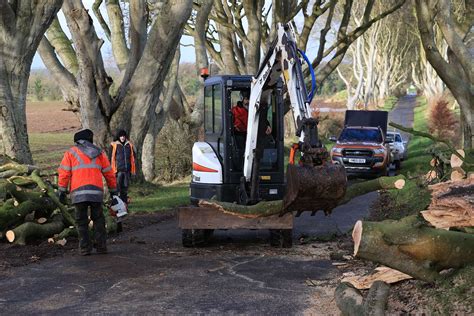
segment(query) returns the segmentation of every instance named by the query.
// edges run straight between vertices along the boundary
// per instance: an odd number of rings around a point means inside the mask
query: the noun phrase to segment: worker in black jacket
[[[119,192],[119,196],[122,201],[128,205],[128,191],[131,175],[135,175],[136,173],[135,154],[133,144],[129,141],[128,136],[125,130],[119,130],[115,141],[111,143],[111,155],[110,159],[112,168],[116,176],[117,182],[117,191]],[[122,227],[118,227],[119,232]]]

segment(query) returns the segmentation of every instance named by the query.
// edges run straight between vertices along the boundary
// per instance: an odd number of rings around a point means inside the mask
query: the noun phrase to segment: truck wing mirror
[[[336,136],[330,136],[329,139],[329,141],[334,142],[338,141],[337,140]]]

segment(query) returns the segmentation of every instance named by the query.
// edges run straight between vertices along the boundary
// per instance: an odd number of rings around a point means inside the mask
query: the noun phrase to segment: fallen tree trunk
[[[0,231],[3,231],[18,224],[23,222],[26,216],[30,213],[34,211],[40,211],[47,214],[51,214],[56,207],[49,199],[45,198],[38,199],[34,199],[21,202],[16,204],[14,200],[9,200],[3,204],[3,205],[0,209]]]
[[[17,227],[12,230],[7,231],[5,235],[9,242],[14,243],[21,245],[25,245],[27,240],[32,238],[41,239],[45,239],[61,232],[64,228],[63,219],[61,215],[56,215],[51,222],[44,224],[39,224],[31,222],[27,222]]]
[[[424,281],[432,282],[441,277],[439,272],[444,269],[461,267],[466,264],[474,263],[474,236],[469,234],[432,228],[425,225],[425,223],[416,216],[410,216],[397,221],[388,220],[381,222],[373,222],[359,221],[355,224],[352,235],[354,242],[354,256],[380,263]]]
[[[390,286],[382,281],[376,281],[371,287],[365,301],[360,291],[353,287],[350,283],[342,282],[338,285],[335,291],[335,298],[337,307],[340,309],[342,315],[352,316],[369,315],[384,315],[386,309]]]
[[[60,202],[53,189],[43,181],[39,174],[39,170],[34,170],[31,175],[32,180],[34,180],[42,191],[46,193],[46,194],[56,205],[60,210],[68,226],[75,226],[75,222],[74,218],[68,211],[67,207],[61,203]]]
[[[219,211],[245,218],[251,218],[262,217],[280,214],[283,214],[288,211],[284,209],[282,200],[270,201],[262,201],[254,205],[241,205],[234,203],[225,202],[210,200],[200,200],[198,205],[214,208]],[[382,189],[402,189],[405,184],[405,177],[402,175],[392,177],[383,177],[351,185],[346,190],[344,198],[340,200],[339,205],[345,204],[357,196]]]
[[[29,174],[38,169],[38,167],[32,165],[28,165],[13,163],[8,163],[1,166],[0,167],[0,172],[10,171],[14,171],[18,174]]]

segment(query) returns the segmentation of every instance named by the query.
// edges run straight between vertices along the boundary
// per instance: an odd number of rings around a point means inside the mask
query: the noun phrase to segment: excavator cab
[[[242,199],[240,186],[243,173],[246,133],[236,128],[233,107],[242,106],[241,102],[250,95],[251,76],[214,76],[206,79],[204,83],[204,129],[203,138],[193,146],[193,174],[190,186],[192,203],[196,204],[200,199],[215,199],[219,201],[241,203]],[[262,200],[282,200],[285,193],[283,126],[284,118],[282,88],[283,84],[280,80],[271,93],[270,102],[261,109],[266,132],[261,139],[263,149],[259,169],[259,195]]]

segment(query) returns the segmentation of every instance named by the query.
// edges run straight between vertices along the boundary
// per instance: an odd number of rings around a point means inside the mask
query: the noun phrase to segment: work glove
[[[57,194],[58,198],[60,203],[64,205],[67,205],[67,193],[63,191],[58,191]]]

